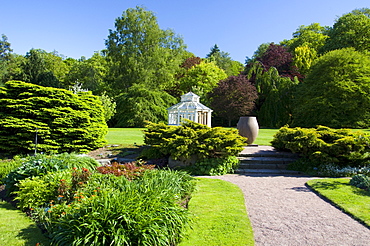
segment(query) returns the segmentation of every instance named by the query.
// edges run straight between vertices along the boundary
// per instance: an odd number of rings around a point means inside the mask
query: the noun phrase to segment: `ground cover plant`
[[[361,189],[350,184],[350,179],[346,178],[332,178],[330,179],[317,179],[308,181],[307,184],[313,189],[321,195],[329,200],[342,210],[361,222],[370,228],[370,216],[369,209],[370,199],[370,195],[368,191]]]
[[[197,188],[193,195],[189,203],[189,211],[195,215],[191,228],[188,229],[188,236],[178,245],[183,246],[199,246],[203,245],[212,246],[221,245],[225,246],[240,245],[254,245],[254,240],[252,227],[246,211],[244,201],[244,197],[239,187],[229,182],[216,179],[197,178]]]
[[[68,154],[64,154],[54,155],[40,154],[17,159],[17,163],[22,163],[15,169],[10,172],[3,180],[6,185],[8,194],[12,192],[17,190],[19,182],[27,178],[39,176],[43,176],[50,172],[55,172],[61,170],[73,168],[87,168],[88,170],[92,170],[96,168],[99,164],[97,161],[87,156],[81,156],[74,154]]]

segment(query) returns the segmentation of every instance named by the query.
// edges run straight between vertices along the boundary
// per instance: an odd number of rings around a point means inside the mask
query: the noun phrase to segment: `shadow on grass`
[[[320,181],[320,182],[310,185],[313,189],[317,189],[330,190],[337,189],[341,187],[342,186],[351,186],[350,184],[346,184],[338,181],[324,182],[326,181]]]
[[[355,187],[347,183],[345,183],[337,181],[331,181],[329,182],[321,181],[314,184],[310,184],[310,185],[306,183],[305,186],[313,192],[323,200],[328,203],[335,207],[344,213],[345,213],[366,227],[370,229],[370,226],[366,224],[363,220],[359,218],[355,215],[349,212],[348,211],[337,204],[329,198],[319,192],[319,189],[324,190],[332,190],[339,189],[344,186],[349,187]],[[369,195],[366,190],[362,190],[357,188],[355,189],[351,189],[354,194],[363,196],[367,194],[368,195]]]
[[[42,234],[40,229],[35,225],[37,224],[33,224],[21,229],[18,231],[18,235],[15,236],[15,240],[22,240],[26,243],[23,244],[26,246],[33,246],[38,245],[42,246],[46,245],[50,245],[50,241]],[[0,210],[2,209],[14,211],[19,211],[18,209],[14,207],[9,203],[0,203]]]

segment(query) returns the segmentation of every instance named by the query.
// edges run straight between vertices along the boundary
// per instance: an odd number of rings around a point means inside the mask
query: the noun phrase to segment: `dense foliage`
[[[195,159],[195,166],[189,169],[195,168],[197,173],[204,171],[202,174],[226,174],[226,172],[231,172],[236,165],[234,160],[228,158],[237,155],[242,150],[246,139],[238,134],[236,129],[227,129],[219,127],[211,128],[207,126],[189,121],[179,126],[169,126],[162,123],[158,124],[152,123],[148,124],[147,129],[144,131],[145,137],[144,143],[151,146],[152,151],[163,156],[169,156],[173,159],[182,161],[188,164],[191,159]],[[197,166],[206,166],[209,159],[210,165],[202,169],[198,169]]]
[[[370,126],[370,56],[356,51],[351,47],[346,49],[336,50],[329,52],[318,59],[305,80],[297,89],[296,98],[293,112],[294,118],[294,125],[308,127],[313,127],[317,125],[325,125],[337,128],[345,127],[352,128],[365,128]]]
[[[238,117],[249,115],[254,108],[257,97],[257,92],[255,87],[245,76],[241,75],[239,76],[231,76],[226,79],[219,82],[217,86],[208,95],[211,99],[211,107],[215,112],[215,116],[226,118],[228,121],[230,127],[232,122],[240,118]]]
[[[358,175],[353,176],[351,180],[350,179],[350,184],[359,188],[368,190],[369,192],[370,190],[370,177],[362,174],[358,174]]]
[[[6,187],[15,198],[20,209],[28,212],[38,225],[43,229],[54,245],[79,245],[83,244],[106,245],[174,245],[179,242],[184,234],[184,230],[190,219],[190,215],[187,210],[187,204],[195,187],[195,183],[192,177],[184,172],[165,170],[153,170],[152,166],[143,167],[145,163],[131,163],[100,167],[97,172],[97,163],[93,158],[66,154],[50,156],[42,155],[20,159],[20,167],[9,174],[6,181]],[[124,175],[116,175],[121,170]]]
[[[81,153],[101,147],[106,143],[105,136],[107,132],[107,126],[104,118],[102,105],[100,99],[88,92],[84,92],[76,94],[66,90],[49,87],[44,87],[29,83],[18,81],[8,81],[5,86],[0,88],[0,118],[1,122],[0,129],[0,151],[10,153],[29,153],[35,149],[42,152],[77,152]],[[37,133],[37,146],[35,146],[35,141]]]
[[[66,154],[62,154],[51,156],[44,154],[39,154],[35,156],[31,156],[24,158],[18,158],[14,160],[14,161],[18,167],[14,168],[11,172],[9,172],[3,182],[6,184],[8,194],[9,193],[18,190],[18,186],[19,182],[28,178],[33,177],[43,176],[50,172],[56,172],[56,171],[74,168],[86,168],[89,170],[94,170],[98,165],[97,161],[87,156],[80,156],[73,154]]]
[[[354,132],[348,129],[333,129],[322,126],[315,128],[302,128],[298,127],[294,128],[283,127],[275,134],[272,142],[272,146],[280,150],[286,150],[298,153],[304,158],[298,161],[299,169],[303,171],[310,171],[312,168],[319,171],[323,171],[323,173],[330,173],[331,169],[338,168],[356,167],[358,171],[362,168],[359,167],[365,167],[363,171],[366,172],[367,168],[370,164],[370,157],[369,153],[370,149],[370,135],[360,131]],[[354,173],[346,173],[350,175]]]
[[[292,38],[278,43],[265,43],[258,46],[252,58],[246,58],[244,71],[241,63],[230,58],[229,53],[221,50],[216,44],[204,58],[198,57],[187,50],[182,37],[169,29],[165,30],[161,29],[154,13],[142,7],[128,8],[116,20],[105,42],[106,49],[95,53],[89,58],[82,57],[78,59],[67,58],[55,52],[47,52],[41,49],[31,49],[25,56],[13,54],[10,43],[4,34],[0,40],[0,86],[11,80],[18,80],[40,85],[67,89],[77,84],[101,98],[109,125],[120,127],[141,127],[145,121],[157,122],[167,122],[166,109],[183,94],[191,91],[201,96],[201,102],[207,106],[218,102],[210,98],[208,93],[218,86],[221,80],[240,75],[241,71],[257,89],[258,97],[253,115],[257,116],[260,124],[264,127],[280,127],[286,124],[312,128],[316,124],[322,124],[332,127],[367,127],[369,91],[353,89],[352,83],[357,83],[359,79],[366,82],[369,76],[363,73],[368,68],[352,67],[352,60],[345,54],[340,64],[335,60],[328,59],[335,51],[352,48],[363,55],[362,60],[366,64],[370,45],[369,37],[370,17],[368,8],[356,9],[337,18],[332,26],[321,26],[318,22],[306,26],[301,25],[292,34]],[[360,98],[359,102],[347,103],[360,110],[346,118],[343,125],[337,115],[343,108],[343,92],[351,98]],[[222,113],[219,108],[214,108],[214,122],[225,125],[230,122],[230,118]],[[319,116],[318,122],[307,124],[307,117],[312,120],[318,115],[303,115],[321,108],[321,104],[325,106]],[[325,93],[311,100],[311,96],[301,99],[306,90]],[[312,90],[310,84],[314,73],[320,78]],[[326,78],[327,71],[339,74],[338,78]],[[335,86],[329,86],[336,92],[331,94],[326,86],[327,79],[329,84],[334,81]],[[327,59],[328,71],[321,67],[323,59]],[[237,111],[239,106],[228,104],[230,111]],[[296,105],[306,107],[297,111],[293,110],[296,97]],[[331,96],[339,97],[337,101],[332,100]],[[339,87],[335,84],[341,80]],[[328,108],[331,114],[325,113]],[[116,112],[113,105],[117,105]],[[358,78],[352,75],[359,74]]]

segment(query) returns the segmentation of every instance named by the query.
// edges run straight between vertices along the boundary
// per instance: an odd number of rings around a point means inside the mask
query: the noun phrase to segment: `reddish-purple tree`
[[[275,67],[278,71],[280,76],[284,77],[288,77],[292,79],[296,76],[300,81],[303,77],[298,71],[297,67],[293,65],[293,57],[286,47],[279,45],[278,45],[271,43],[267,50],[266,51],[262,56],[257,58],[257,61],[261,62],[263,65],[265,72],[269,70],[270,67]]]
[[[217,87],[212,90],[209,94],[211,101],[211,107],[214,111],[215,115],[227,119],[230,127],[233,120],[237,120],[241,116],[249,115],[254,108],[255,102],[258,96],[255,86],[243,75],[237,76],[232,76],[220,82]]]

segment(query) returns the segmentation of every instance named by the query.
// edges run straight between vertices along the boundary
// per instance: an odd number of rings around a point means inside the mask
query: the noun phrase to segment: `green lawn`
[[[254,246],[254,240],[252,228],[246,210],[243,194],[239,187],[232,183],[216,179],[198,178],[197,189],[189,203],[189,210],[195,217],[192,225],[192,229],[188,230],[188,239],[179,244],[179,246],[199,246],[203,245],[212,246],[220,245],[224,246],[243,245]]]
[[[193,215],[192,229],[188,229],[188,238],[179,245],[182,246],[193,246],[202,245],[213,246],[220,245],[224,246],[241,245],[254,245],[253,231],[246,210],[244,203],[244,197],[240,189],[234,184],[224,181],[215,179],[199,178],[197,184],[197,188],[189,204],[189,210]],[[36,243],[43,243],[40,245],[48,245],[48,241],[41,233],[34,223],[23,213],[5,202],[0,202],[0,238],[1,246],[36,245]]]
[[[346,178],[330,178],[326,179],[317,179],[308,181],[307,184],[317,192],[331,201],[345,212],[349,214],[354,218],[360,221],[366,225],[370,228],[370,194],[364,190],[360,189],[349,184],[350,179]]]
[[[108,144],[132,144],[137,143],[135,144],[142,145],[144,142],[144,137],[143,130],[146,128],[109,128],[108,135],[107,133],[106,138],[108,142]],[[259,134],[254,144],[263,145],[271,145],[270,142],[273,138],[273,135],[279,130],[277,129],[260,129]]]
[[[130,145],[134,144],[141,145],[144,143],[144,136],[143,131],[146,128],[109,128],[108,135],[107,133],[106,138],[109,144],[126,144]],[[259,133],[256,140],[253,144],[264,145],[270,145],[274,134],[280,129],[259,129]],[[366,133],[370,133],[370,129],[360,129]],[[353,129],[356,130],[358,129]]]
[[[0,238],[1,246],[35,246],[38,242],[41,245],[49,245],[49,240],[42,235],[40,230],[25,214],[11,206],[10,204],[0,200]]]
[[[146,128],[109,128],[108,135],[107,133],[106,138],[108,142],[108,144],[135,144],[142,145],[144,142],[144,135],[142,131]]]

